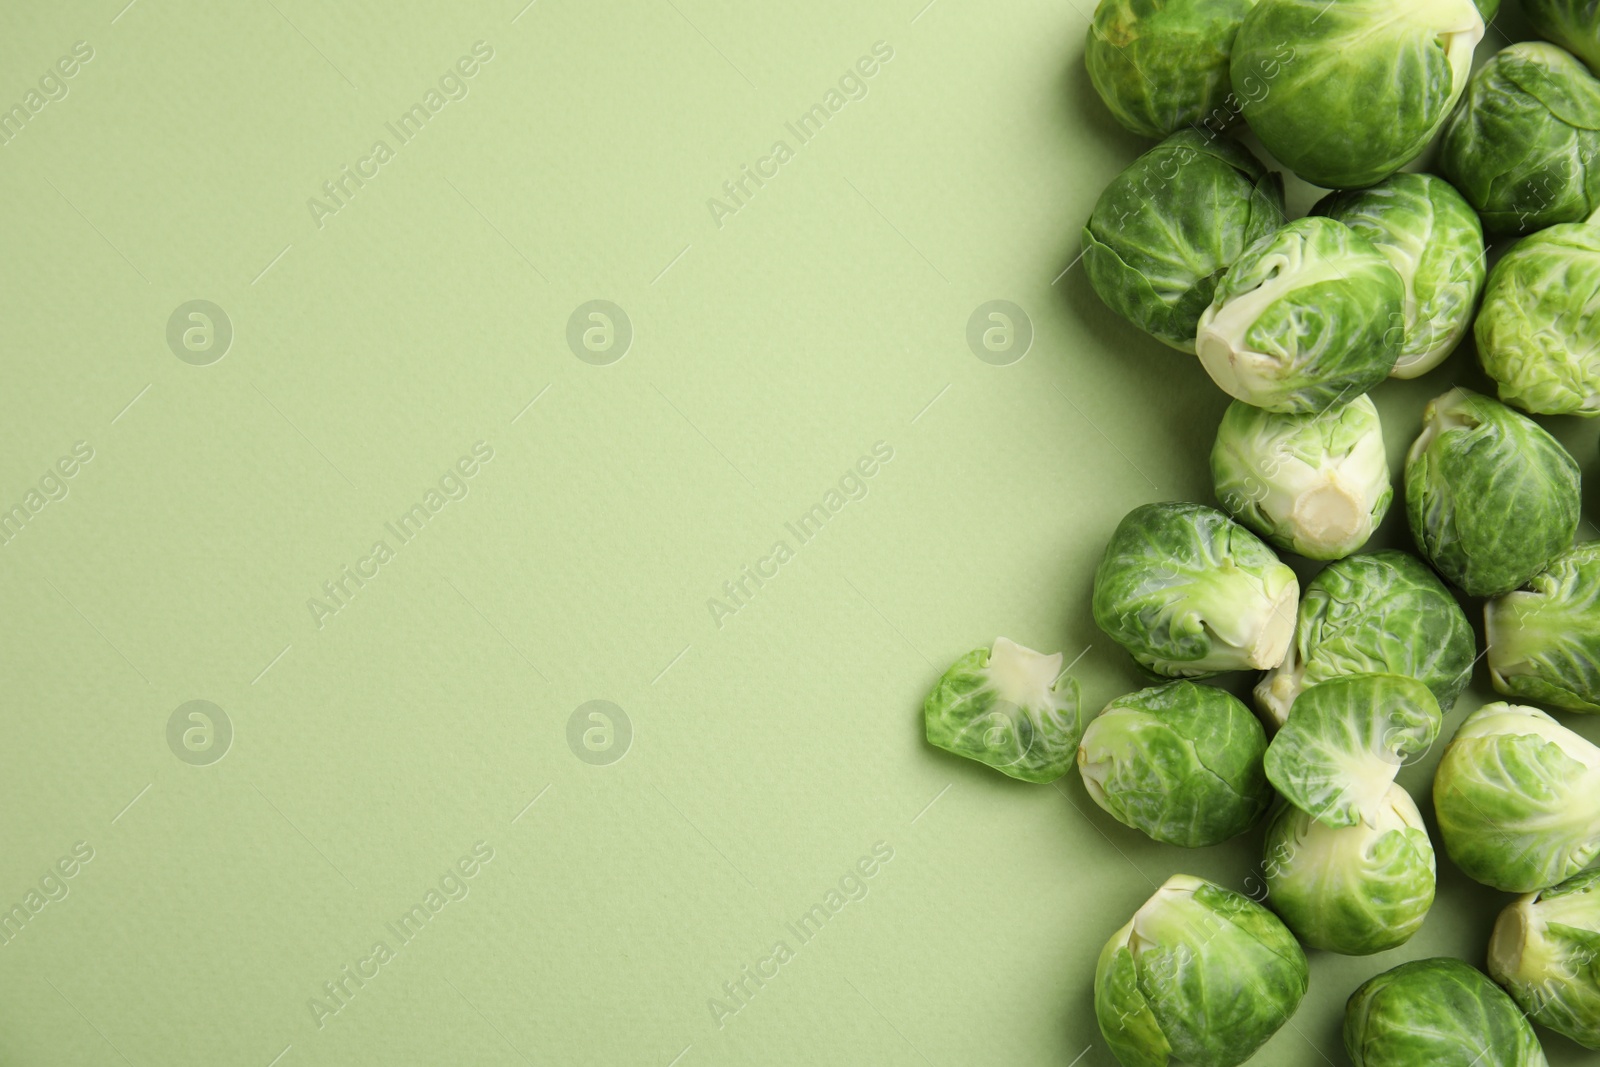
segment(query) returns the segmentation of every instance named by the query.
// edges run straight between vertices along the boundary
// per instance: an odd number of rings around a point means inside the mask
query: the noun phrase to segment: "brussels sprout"
[[[1250,1058],[1296,1011],[1309,983],[1308,964],[1302,949],[1276,915],[1242,895],[1181,873],[1170,878],[1107,943],[1099,958],[1095,979],[1095,1009],[1101,1032],[1117,1059],[1127,1067],[1165,1067],[1170,1061],[1200,1067],[1234,1067]]]
[[[1405,472],[1407,514],[1411,532],[1422,555],[1448,579],[1472,596],[1495,596],[1521,586],[1572,545],[1579,519],[1580,485],[1578,466],[1564,448],[1538,424],[1489,398],[1458,387],[1431,401],[1424,412],[1424,428],[1408,453]]]
[[[1574,58],[1555,46],[1534,41],[1513,44],[1493,57],[1474,75],[1464,101],[1446,126],[1438,167],[1478,211],[1486,228],[1497,233],[1529,232],[1557,223],[1582,221],[1600,207],[1600,84]]]
[[[1403,340],[1404,284],[1399,274],[1370,242],[1337,220],[1310,216],[1294,221],[1248,247],[1218,283],[1211,305],[1200,316],[1195,348],[1205,369],[1224,391],[1250,405],[1284,413],[1315,413],[1364,393],[1391,373]]]
[[[1113,180],[1100,197],[1082,235],[1084,264],[1093,289],[1110,308],[1172,348],[1194,353],[1197,321],[1212,299],[1217,280],[1249,244],[1280,227],[1285,217],[1281,176],[1267,172],[1249,152],[1229,139],[1211,140],[1195,130],[1177,133],[1146,153]]]
[[[1500,0],[1476,0],[1476,5],[1486,25],[1486,26],[1495,18],[1499,11],[1500,5]]]
[[[1373,824],[1401,765],[1428,750],[1437,736],[1443,716],[1429,688],[1413,678],[1384,674],[1359,674],[1331,679],[1306,689],[1295,700],[1287,720],[1269,745],[1264,761],[1267,778],[1288,802],[1329,827],[1351,827],[1363,821]]]
[[[1600,749],[1538,709],[1499,702],[1481,707],[1464,721],[1442,756],[1435,775],[1433,792],[1435,811],[1445,851],[1464,872],[1477,881],[1508,892],[1530,892],[1556,884],[1600,861]]]
[[[989,651],[981,648],[963,655],[943,675],[924,703],[924,716],[928,741],[937,747],[993,767],[1014,778],[1037,783],[1051,783],[1069,770],[1082,732],[1081,697],[1077,681],[1062,670],[1063,654],[1045,655],[1000,636]]]
[[[1593,72],[1600,74],[1600,5],[1593,0],[1522,0],[1521,10],[1539,35],[1559,45],[1585,62]]]
[[[1481,223],[1471,205],[1443,179],[1427,174],[1397,173],[1367,190],[1330,193],[1312,211],[1336,219],[1368,239],[1386,257],[1404,281],[1404,343],[1390,376],[1412,379],[1434,368],[1455,349],[1472,321],[1472,313],[1485,282],[1485,244]]]
[[[1522,239],[1495,265],[1475,329],[1480,359],[1486,372],[1497,381],[1500,400],[1533,413],[1600,416],[1600,216],[1599,212],[1586,224],[1559,224]]]
[[[1420,814],[1408,792],[1392,783],[1370,821],[1343,828],[1329,827],[1291,805],[1282,805],[1267,827],[1264,869],[1268,902],[1306,946],[1350,955],[1366,955],[1402,945],[1420,928],[1435,897],[1435,856]]]
[[[1546,890],[1524,896],[1501,912],[1488,947],[1488,970],[1531,1019],[1589,1048],[1600,1050],[1600,870],[1589,870]]]
[[[1308,182],[1328,188],[1355,188],[1374,184],[1411,162],[1431,140],[1466,87],[1474,48],[1485,32],[1484,22],[1471,0],[1418,0],[1398,4],[1388,0],[1261,0],[1245,18],[1234,43],[1230,64],[1234,91],[1243,101],[1243,115],[1271,155]]]
[[[1393,493],[1377,408],[1368,396],[1364,395],[1316,415],[1273,413],[1235,400],[1224,413],[1211,454],[1211,467],[1217,498],[1234,517],[1278,547],[1314,559],[1336,559],[1363,546],[1387,512]]]
[[[1444,957],[1409,961],[1366,981],[1347,1001],[1343,1033],[1345,1047],[1355,1067],[1547,1067],[1547,1062],[1532,1028],[1508,995],[1478,970],[1459,960]]]
[[[1487,658],[1493,684],[1498,692],[1582,712],[1600,713],[1600,542],[1586,542],[1557,557],[1545,571],[1533,578],[1525,590],[1515,591],[1489,601],[1485,607]]]
[[[1284,656],[1291,632],[1298,587],[1296,576],[1258,538],[1214,508],[1189,503],[1158,503],[1137,507],[1120,522],[1095,573],[1092,607],[1096,623],[1146,669],[1167,677],[1201,677],[1227,670],[1260,669],[1275,666]]]
[[[1258,707],[1271,725],[1283,725],[1300,690],[1338,676],[1365,673],[1389,673],[1415,678],[1430,688],[1442,711],[1449,711],[1468,682],[1475,657],[1475,636],[1460,605],[1428,567],[1403,552],[1387,550],[1348,557],[1323,569],[1308,583],[1299,608],[1294,638],[1283,664],[1263,677],[1254,692]]]
[[[1112,701],[1086,728],[1078,752],[1079,769],[1090,798],[1119,821],[1161,842],[1190,847],[1212,846],[1242,833],[1257,821],[1272,797],[1261,763],[1268,742],[1262,726],[1243,704],[1223,690],[1183,680],[1133,693]]]
[[[1156,139],[1205,120],[1220,108],[1230,91],[1228,55],[1238,26],[1256,0],[1100,0],[1088,33],[1085,60],[1093,86],[1117,120],[1131,131]]]

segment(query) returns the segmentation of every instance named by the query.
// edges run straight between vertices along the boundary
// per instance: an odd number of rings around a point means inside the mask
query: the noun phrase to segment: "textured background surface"
[[[1142,148],[1103,113],[1080,66],[1088,2],[751,5],[715,0],[461,4],[76,0],[0,19],[0,105],[17,104],[81,40],[94,56],[0,148],[6,349],[0,404],[0,509],[21,503],[77,441],[94,454],[0,550],[6,742],[0,749],[0,903],[19,903],[78,841],[94,855],[0,952],[0,1064],[840,1064],[1112,1064],[1089,1015],[1093,961],[1102,943],[1167,875],[1183,870],[1243,889],[1260,835],[1194,854],[1152,844],[1094,810],[1075,778],[1036,788],[925,747],[919,701],[949,659],[1000,634],[1071,657],[1093,707],[1141,681],[1087,615],[1091,567],[1120,514],[1151,498],[1210,499],[1205,457],[1224,400],[1199,368],[1111,318],[1075,267],[1077,231],[1104,183]],[[1314,958],[1311,996],[1258,1063],[1344,1063],[1336,1034],[1343,1000],[1363,978],[1405,958],[1452,952],[1478,963],[1500,898],[1444,864],[1438,906],[1413,944],[1374,960]],[[1428,397],[1478,375],[1467,351],[1424,380],[1378,390],[1396,469]],[[1021,305],[1035,334],[1021,362],[993,367],[967,348],[968,316],[993,298]],[[624,308],[633,336],[621,361],[596,367],[568,350],[568,317],[596,298]],[[223,358],[199,367],[174,356],[167,320],[196,298],[219,305],[234,333]],[[568,746],[568,720],[591,699],[619,706],[633,732],[621,761],[592,766]],[[212,701],[232,727],[224,759],[195,767],[168,744],[168,720],[189,700]],[[787,129],[880,41],[893,55],[808,143]],[[493,54],[406,144],[388,128],[481,40]],[[880,443],[893,454],[809,542],[786,530]],[[806,943],[789,928],[877,846],[893,857]],[[405,943],[390,928],[475,847],[488,861]],[[793,556],[733,614],[715,619],[707,603],[784,540]],[[792,156],[731,215],[707,203],[781,139]],[[737,1013],[718,1020],[708,1002],[784,942],[789,957]],[[393,556],[334,613],[307,605],[382,540]],[[441,483],[457,493],[406,543],[385,527]],[[337,203],[321,191],[383,140],[393,155]],[[1566,421],[1557,430],[1594,475],[1594,428]],[[339,1005],[323,991],[348,966],[374,973]],[[460,483],[446,477],[479,441],[493,456]],[[1581,1050],[1545,1034],[1553,1063],[1578,1064]],[[1380,542],[1407,543],[1398,506]],[[1402,779],[1424,794],[1433,756]],[[1482,677],[1446,729],[1488,693]]]

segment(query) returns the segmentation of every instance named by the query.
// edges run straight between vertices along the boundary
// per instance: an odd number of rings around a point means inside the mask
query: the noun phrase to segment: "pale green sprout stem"
[[[1556,887],[1525,895],[1502,911],[1493,931],[1488,950],[1488,970],[1530,1018],[1591,1049],[1600,1050],[1600,870],[1590,870],[1570,878]]]
[[[1496,691],[1579,712],[1600,713],[1600,542],[1584,542],[1555,559],[1547,570],[1533,577],[1526,587],[1487,601],[1484,611],[1487,661]]]
[[[1393,493],[1378,411],[1369,396],[1364,395],[1315,415],[1277,414],[1234,401],[1223,416],[1210,458],[1216,496],[1228,511],[1275,546],[1314,559],[1338,559],[1362,547],[1387,512]]]

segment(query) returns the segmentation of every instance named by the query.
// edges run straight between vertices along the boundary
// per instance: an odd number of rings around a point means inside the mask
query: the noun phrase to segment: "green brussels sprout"
[[[1464,721],[1443,754],[1435,775],[1433,791],[1435,811],[1445,851],[1469,877],[1503,891],[1525,893],[1552,886],[1600,861],[1600,749],[1538,709],[1499,702],[1482,706]]]
[[[1416,678],[1429,688],[1443,712],[1450,709],[1469,680],[1475,655],[1475,639],[1470,623],[1457,601],[1428,567],[1404,552],[1388,550],[1348,557],[1327,566],[1308,583],[1299,608],[1294,637],[1284,662],[1263,677],[1254,692],[1257,705],[1270,726],[1282,726],[1301,690],[1338,676],[1366,673],[1387,673]]]
[[[1086,728],[1078,752],[1079,769],[1088,795],[1115,819],[1159,841],[1190,848],[1214,845],[1243,833],[1257,821],[1272,797],[1261,763],[1268,742],[1262,726],[1241,702],[1222,690],[1184,680],[1130,694],[1111,702]]]
[[[1499,399],[1531,413],[1600,416],[1600,215],[1600,211],[1586,224],[1560,224],[1521,239],[1495,266],[1474,328],[1483,369],[1496,380]]]
[[[1230,63],[1232,83],[1250,127],[1272,155],[1305,181],[1328,188],[1358,188],[1376,183],[1412,161],[1435,135],[1466,87],[1474,48],[1485,33],[1484,21],[1471,0],[1417,0],[1399,5],[1389,0],[1261,0],[1245,18],[1234,43]]]
[[[1521,10],[1539,35],[1559,45],[1585,62],[1592,71],[1600,75],[1600,5],[1593,0],[1522,0]]]
[[[1372,673],[1334,678],[1306,689],[1295,700],[1287,720],[1269,745],[1264,762],[1267,777],[1284,799],[1316,820],[1335,828],[1375,822],[1401,765],[1425,752],[1437,737],[1443,714],[1429,689],[1419,681],[1404,676]]]
[[[1547,1061],[1531,1026],[1508,995],[1477,969],[1455,958],[1432,958],[1407,962],[1368,980],[1348,999],[1343,1030],[1344,1045],[1355,1067],[1547,1067]]]
[[[1490,600],[1484,607],[1487,659],[1494,687],[1500,693],[1582,712],[1600,713],[1600,542],[1586,542],[1557,557],[1546,570],[1532,578],[1527,587]]]
[[[1239,24],[1256,0],[1100,0],[1087,36],[1085,59],[1092,84],[1115,118],[1127,129],[1147,137],[1160,138],[1208,119],[1220,108],[1230,91],[1229,52]]]
[[[1190,503],[1146,504],[1129,512],[1116,528],[1095,574],[1092,607],[1096,623],[1146,669],[1165,677],[1201,677],[1229,670],[1262,669],[1276,665],[1284,656],[1293,626],[1293,610],[1298,594],[1298,578],[1259,539],[1217,509]]]
[[[1582,872],[1554,887],[1524,896],[1503,910],[1495,926],[1488,949],[1488,971],[1505,988],[1521,1009],[1532,1019],[1590,1049],[1600,1050],[1600,869]]]
[[[923,705],[928,742],[937,747],[991,766],[1016,779],[1043,784],[1059,779],[1071,766],[1083,729],[1079,683],[1062,669],[1063,654],[1046,655],[1000,636],[991,649],[977,649],[962,656],[945,672]]]
[[[1435,898],[1435,855],[1420,814],[1410,795],[1397,784],[1391,784],[1372,821],[1341,828],[1329,827],[1289,804],[1282,805],[1267,828],[1264,866],[1267,902],[1306,946],[1351,955],[1367,955],[1402,945],[1420,928]]]
[[[1476,0],[1476,5],[1487,27],[1499,12],[1500,4],[1500,0]]]
[[[1276,547],[1313,559],[1337,559],[1361,548],[1388,511],[1393,492],[1378,412],[1370,397],[1364,395],[1316,415],[1274,413],[1234,400],[1220,423],[1210,459],[1216,495],[1227,511]]]
[[[1170,878],[1107,943],[1099,958],[1094,983],[1095,1009],[1101,1032],[1117,1059],[1127,1067],[1165,1067],[1170,1061],[1198,1067],[1234,1067],[1250,1058],[1296,1011],[1309,983],[1308,965],[1303,950],[1276,916],[1245,896],[1181,873]]]
[[[1395,365],[1403,339],[1404,284],[1398,272],[1368,240],[1333,218],[1302,217],[1247,247],[1218,284],[1211,304],[1199,318],[1195,349],[1208,373],[1224,391],[1248,404],[1280,413],[1316,413],[1360,395],[1385,379]]]
[[[1330,193],[1312,209],[1315,214],[1335,218],[1369,240],[1389,261],[1404,281],[1404,341],[1391,377],[1412,379],[1433,369],[1455,349],[1471,324],[1473,311],[1485,283],[1485,243],[1481,223],[1471,205],[1443,179],[1427,174],[1398,173],[1365,190]]]
[[[1268,172],[1248,151],[1229,139],[1212,140],[1194,130],[1181,131],[1145,153],[1111,182],[1101,195],[1082,233],[1083,260],[1092,288],[1111,309],[1170,347],[1193,354],[1198,320],[1211,301],[1218,279],[1249,244],[1280,227],[1285,217],[1281,176]]]
[[[1557,223],[1582,221],[1600,206],[1600,83],[1565,51],[1540,41],[1512,44],[1489,60],[1473,77],[1464,102],[1447,123],[1438,163],[1439,169],[1478,211],[1486,228],[1496,233],[1529,232]]]
[[[1577,463],[1551,435],[1532,420],[1481,394],[1457,387],[1430,402],[1424,412],[1424,428],[1409,450],[1404,473],[1408,523],[1419,550],[1442,574],[1471,596],[1496,596],[1522,585],[1572,545],[1579,519],[1580,481]]]

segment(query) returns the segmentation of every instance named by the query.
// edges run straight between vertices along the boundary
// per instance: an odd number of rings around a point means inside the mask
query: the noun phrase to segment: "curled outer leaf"
[[[1437,702],[1426,686],[1413,678],[1384,674],[1362,674],[1331,679],[1302,692],[1291,707],[1288,720],[1269,746],[1264,762],[1268,779],[1286,800],[1329,827],[1349,827],[1362,821],[1373,822],[1400,767],[1427,751],[1437,736],[1443,718]]]
[[[1071,767],[1082,732],[1081,693],[1076,679],[1062,671],[1063,654],[1045,655],[1003,637],[997,638],[992,649],[978,649],[964,655],[947,670],[923,704],[927,739],[935,746],[988,765],[1012,777],[1035,783],[1053,782]]]

